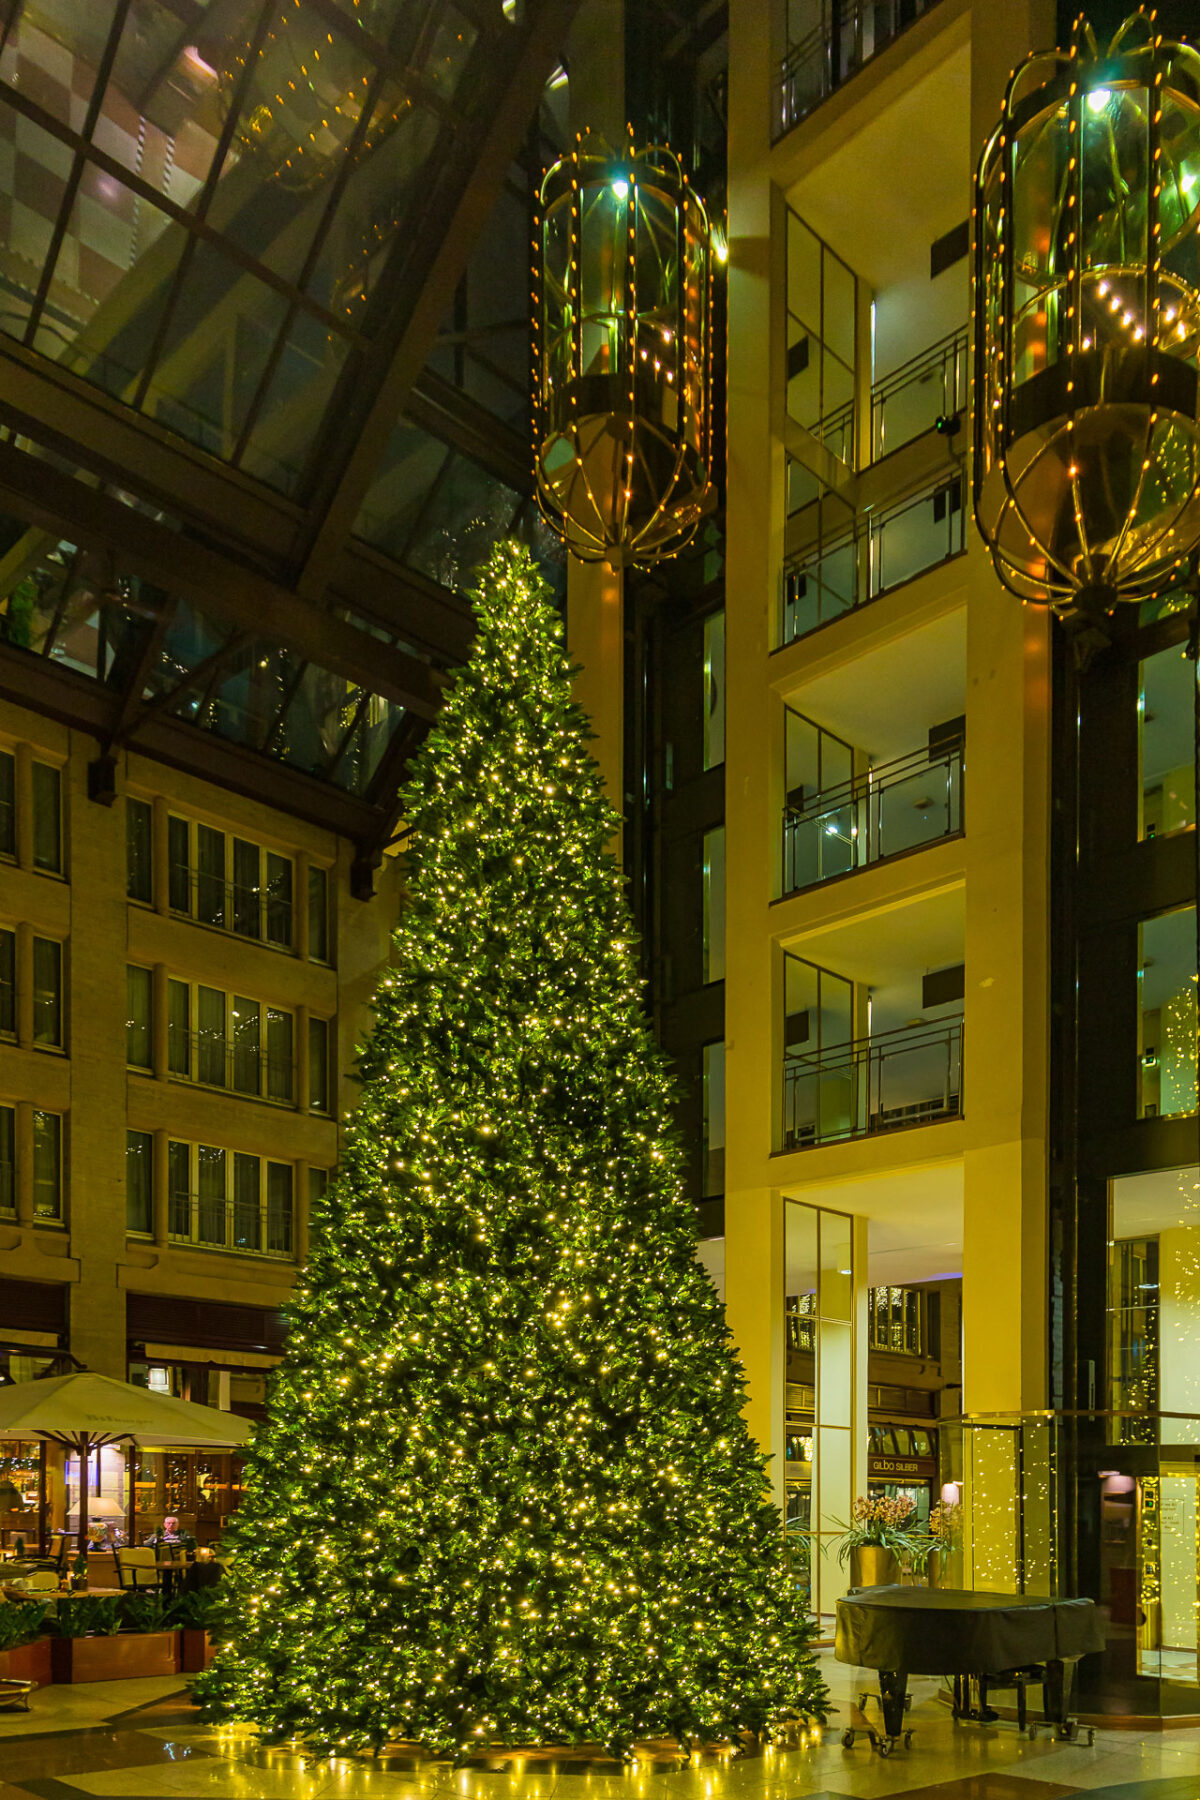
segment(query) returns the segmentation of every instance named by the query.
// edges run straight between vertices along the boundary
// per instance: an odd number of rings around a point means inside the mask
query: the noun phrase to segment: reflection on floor
[[[738,1762],[710,1757],[687,1769],[665,1756],[645,1756],[627,1771],[599,1757],[490,1759],[487,1766],[460,1770],[403,1756],[304,1763],[297,1755],[260,1748],[252,1732],[217,1731],[201,1722],[179,1678],[46,1689],[33,1697],[31,1713],[0,1713],[0,1800],[80,1800],[81,1796],[113,1796],[128,1800],[179,1800],[186,1796],[211,1796],[215,1800],[499,1800],[886,1800],[892,1794],[930,1800],[1058,1800],[1079,1793],[1091,1800],[1196,1800],[1200,1793],[1200,1729],[1145,1735],[1099,1731],[1093,1748],[1020,1738],[1013,1727],[956,1727],[935,1697],[936,1682],[914,1682],[912,1749],[881,1760],[864,1743],[845,1751],[836,1720],[814,1744]],[[854,1691],[872,1682],[830,1662],[829,1682],[842,1709]]]

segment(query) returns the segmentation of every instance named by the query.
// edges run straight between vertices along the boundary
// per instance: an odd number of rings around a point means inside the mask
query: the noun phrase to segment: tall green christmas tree
[[[790,1712],[824,1713],[827,1697],[809,1647],[813,1628],[785,1569],[779,1519],[741,1412],[744,1386],[716,1292],[701,1266],[670,1118],[671,1079],[643,1020],[631,922],[618,868],[605,848],[617,822],[587,749],[587,720],[572,700],[559,623],[526,550],[509,543],[495,550],[479,596],[477,643],[414,767],[406,796],[411,886],[361,1062],[364,1086],[337,1176],[310,1221],[311,1257],[290,1308],[287,1347],[248,1464],[217,1662],[199,1685],[210,1710],[326,1750],[410,1740],[458,1757],[487,1744],[599,1742],[620,1753],[647,1736],[712,1741],[765,1730]]]

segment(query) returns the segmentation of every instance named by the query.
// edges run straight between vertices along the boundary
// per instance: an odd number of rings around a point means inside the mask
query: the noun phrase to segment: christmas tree
[[[363,1099],[347,1127],[342,1166],[310,1222],[311,1257],[290,1308],[287,1345],[247,1467],[216,1664],[197,1685],[212,1715],[258,1722],[271,1740],[299,1736],[321,1751],[407,1740],[460,1757],[489,1744],[600,1742],[618,1753],[651,1736],[715,1742],[827,1705],[797,1587],[785,1569],[780,1522],[741,1412],[744,1386],[715,1289],[700,1264],[670,1116],[672,1081],[643,1020],[632,927],[619,870],[606,849],[617,822],[586,748],[587,720],[572,700],[560,624],[527,551],[509,543],[494,551],[479,600],[476,647],[415,763],[405,797],[411,886],[362,1057]]]

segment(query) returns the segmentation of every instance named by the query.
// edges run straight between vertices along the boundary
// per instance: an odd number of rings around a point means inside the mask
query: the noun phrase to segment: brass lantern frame
[[[1200,538],[1200,383],[1196,363],[1200,316],[1200,286],[1189,286],[1163,264],[1163,88],[1176,106],[1200,113],[1200,53],[1188,45],[1164,42],[1144,8],[1124,21],[1102,55],[1084,18],[1077,19],[1070,48],[1035,54],[1016,70],[1005,93],[1000,124],[980,157],[974,187],[973,499],[976,522],[1002,584],[1024,601],[1105,611],[1119,600],[1146,600],[1177,584]],[[1096,125],[1095,96],[1133,96],[1146,94],[1144,194],[1144,257],[1089,262],[1094,243],[1085,240],[1085,183],[1096,173],[1097,159],[1085,153],[1085,128]],[[1017,294],[1017,261],[1028,250],[1018,241],[1016,164],[1023,149],[1032,161],[1038,128],[1062,134],[1048,141],[1055,182],[1036,263],[1024,265],[1027,299]],[[1125,435],[1133,478],[1126,503],[1093,474],[1107,430]],[[1057,480],[1070,528],[1057,544],[1033,516],[1035,496],[1052,494]],[[1029,353],[1030,307],[1040,307],[1044,365],[1019,379],[1018,370]],[[1117,343],[1105,314],[1095,323],[1100,300],[1127,326],[1125,342]],[[1165,498],[1153,529],[1139,515],[1150,509],[1155,482]],[[1115,135],[1110,126],[1113,182],[1126,205]],[[1098,528],[1101,487],[1109,515]]]
[[[534,408],[534,473],[538,506],[574,556],[586,562],[647,566],[680,553],[716,502],[710,479],[712,415],[712,234],[706,210],[675,153],[668,146],[635,147],[631,127],[625,153],[618,156],[597,133],[579,133],[574,148],[545,171],[533,239]],[[596,283],[611,302],[596,306]],[[564,214],[570,221],[564,242],[561,229]]]

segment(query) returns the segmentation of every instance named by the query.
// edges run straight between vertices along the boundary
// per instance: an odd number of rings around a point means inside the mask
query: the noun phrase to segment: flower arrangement
[[[959,1502],[940,1502],[931,1510],[927,1528],[935,1547],[948,1552],[960,1546],[962,1539],[962,1508]]]
[[[901,1496],[858,1496],[853,1503],[851,1521],[844,1529],[839,1545],[839,1561],[845,1564],[853,1550],[868,1546],[889,1550],[900,1557],[919,1559],[927,1546],[924,1534],[913,1528],[914,1502]]]

